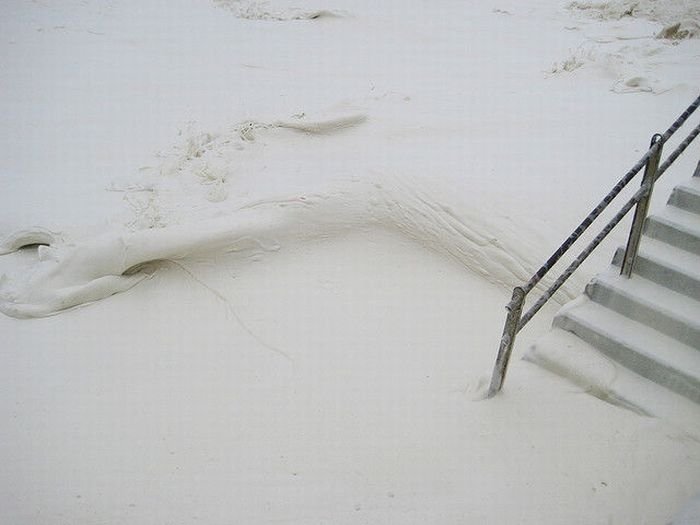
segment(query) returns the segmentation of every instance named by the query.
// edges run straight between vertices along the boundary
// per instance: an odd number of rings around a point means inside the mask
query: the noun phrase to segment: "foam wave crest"
[[[307,141],[331,140],[366,123],[367,116],[356,113],[313,121],[302,118],[271,122],[247,121],[219,134],[195,133],[167,156],[151,183],[130,185],[136,219],[121,228],[91,239],[68,243],[46,229],[30,229],[15,233],[0,244],[0,253],[9,253],[29,245],[40,245],[32,265],[0,280],[0,312],[18,318],[47,316],[127,290],[153,274],[159,261],[206,257],[234,251],[244,257],[257,250],[271,251],[311,239],[330,238],[355,229],[382,228],[408,238],[457,262],[492,282],[510,287],[527,279],[536,265],[514,233],[497,227],[496,223],[478,212],[458,211],[397,175],[372,173],[339,178],[326,176],[323,184],[300,183],[290,185],[295,190],[255,199],[245,187],[261,186],[255,177],[265,172],[274,141],[292,140],[290,150]],[[252,158],[265,164],[257,173]],[[212,189],[220,188],[219,199],[212,200]],[[299,187],[313,187],[313,191],[299,191]]]

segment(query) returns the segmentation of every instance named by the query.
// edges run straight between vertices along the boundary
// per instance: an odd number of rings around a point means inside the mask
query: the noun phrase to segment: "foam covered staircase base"
[[[572,385],[573,390],[594,396],[610,404],[644,416],[663,417],[685,426],[694,421],[700,431],[700,405],[633,372],[610,358],[591,345],[584,342],[574,334],[559,328],[553,328],[534,343],[523,356],[523,360],[560,377]]]
[[[682,396],[700,405],[700,162],[692,179],[675,187],[665,208],[658,214],[648,217],[631,277],[620,276],[620,269],[624,256],[624,247],[619,247],[613,258],[613,267],[598,275],[586,286],[585,294],[562,308],[554,319],[553,334],[566,331],[582,344],[590,345],[600,355],[635,374]],[[580,378],[565,354],[548,344],[538,342],[528,355],[528,359],[569,378]],[[599,385],[611,397],[626,402],[627,396]],[[563,338],[560,334],[549,339]]]
[[[581,297],[563,308],[554,320],[554,326],[569,331],[630,370],[700,404],[700,353],[696,349],[686,345],[651,328],[592,301],[586,297]]]

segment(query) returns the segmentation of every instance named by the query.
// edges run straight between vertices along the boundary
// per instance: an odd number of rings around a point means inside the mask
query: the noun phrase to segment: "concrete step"
[[[683,210],[700,215],[700,177],[694,177],[688,181],[674,188],[668,201],[668,204]]]
[[[666,243],[643,236],[635,265],[634,273],[669,289],[700,301],[700,256],[681,249]],[[624,247],[619,247],[613,258],[613,265],[619,267],[624,257]]]
[[[667,206],[660,214],[649,216],[646,221],[644,233],[649,237],[661,240],[667,243],[690,252],[700,255],[700,215],[672,206]]]
[[[565,306],[555,318],[553,325],[573,333],[606,355],[634,372],[695,402],[700,404],[700,352],[669,337],[643,324],[628,318],[585,297],[581,297]]]
[[[582,391],[608,403],[627,409],[642,415],[658,417],[686,425],[692,420],[700,431],[700,405],[682,396],[635,373],[608,357],[591,345],[583,341],[574,334],[559,328],[553,328],[549,332],[538,338],[524,354],[523,359],[561,377]]]
[[[663,286],[636,275],[629,278],[619,275],[617,268],[597,275],[586,287],[585,293],[593,301],[633,320],[639,322],[700,351],[700,302]]]

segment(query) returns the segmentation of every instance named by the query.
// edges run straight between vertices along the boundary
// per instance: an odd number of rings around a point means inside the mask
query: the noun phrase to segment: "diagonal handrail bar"
[[[601,231],[564,271],[523,316],[522,316],[517,328],[518,333],[529,321],[544,305],[574,272],[587,258],[627,214],[641,199],[649,194],[652,186],[649,184],[641,187],[623,206],[620,210]]]
[[[631,209],[635,205],[651,193],[652,184],[645,184],[626,202],[620,210],[603,229],[579,255],[576,259],[544,293],[521,318],[517,331],[519,332],[527,323],[556,292],[573,273]],[[656,171],[655,182],[670,166],[687,148],[700,133],[700,125],[699,123],[668,157],[664,164]]]
[[[630,169],[549,258],[524,285],[515,287],[510,302],[506,305],[507,315],[489,388],[486,397],[491,398],[501,390],[517,333],[523,328],[626,215],[636,204],[637,210],[628,243],[628,260],[629,270],[633,267],[637,249],[629,247],[634,244],[633,237],[640,232],[654,183],[686,149],[700,133],[700,123],[695,127],[659,167],[659,160],[664,145],[700,106],[700,96],[698,96],[663,134],[654,135],[650,147],[636,164]],[[614,199],[629,183],[645,165],[645,176],[640,188],[622,207],[615,215],[523,316],[522,311],[526,297]],[[629,276],[631,272],[624,272]]]
[[[639,160],[618,182],[603,199],[588,215],[541,267],[523,287],[526,293],[532,290],[554,265],[607,207],[618,194],[625,188],[648,161],[663,145],[686,121],[700,105],[700,97],[699,95],[662,135],[660,140],[651,146]]]
[[[689,134],[667,158],[659,168],[656,173],[656,179],[660,178],[663,174],[671,165],[697,137],[700,133],[700,124],[698,124]]]

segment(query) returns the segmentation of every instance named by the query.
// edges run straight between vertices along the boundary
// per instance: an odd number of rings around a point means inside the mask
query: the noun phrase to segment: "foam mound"
[[[459,212],[431,194],[396,175],[373,172],[338,178],[315,174],[323,183],[302,192],[294,183],[290,192],[256,198],[252,193],[260,184],[259,176],[268,174],[268,164],[276,149],[282,148],[281,163],[301,147],[326,150],[329,144],[344,147],[343,136],[362,126],[369,119],[364,112],[348,112],[311,120],[302,114],[290,119],[247,120],[218,133],[196,132],[166,155],[150,182],[134,184],[125,189],[125,199],[134,209],[134,219],[118,230],[68,244],[59,235],[42,228],[18,231],[0,243],[0,253],[10,253],[28,245],[40,245],[33,265],[3,278],[0,284],[0,312],[15,318],[42,317],[123,292],[149,277],[162,261],[173,261],[235,252],[241,258],[277,250],[285,246],[314,239],[329,239],[354,230],[385,229],[456,261],[466,269],[497,285],[512,287],[527,280],[537,266],[515,234],[502,229],[479,213]],[[565,290],[561,298],[573,296]]]
[[[697,38],[700,33],[698,25],[700,21],[700,3],[692,1],[664,0],[611,0],[603,2],[583,0],[570,3],[568,7],[573,11],[579,11],[600,20],[620,20],[627,17],[647,19],[662,24],[664,28],[655,36],[658,38],[676,40],[691,38]]]
[[[166,260],[179,260],[231,252],[247,255],[252,247],[273,251],[286,244],[322,237],[329,238],[354,229],[372,227],[387,229],[408,237],[428,248],[457,260],[467,268],[494,282],[510,284],[527,278],[529,266],[504,247],[484,224],[467,224],[450,209],[417,192],[398,186],[388,191],[382,186],[356,184],[347,188],[313,194],[298,195],[252,203],[225,217],[182,225],[174,225],[131,232],[110,233],[77,244],[41,246],[34,266],[0,282],[0,311],[9,316],[19,318],[48,316],[69,308],[98,300],[129,289],[150,275],[155,262]],[[24,239],[33,239],[41,235],[41,230],[25,233]]]
[[[245,20],[272,21],[287,21],[316,20],[328,18],[336,18],[344,16],[341,12],[325,9],[304,9],[288,5],[272,5],[268,2],[251,0],[215,0],[216,4],[233,12],[236,17]]]
[[[665,26],[656,36],[657,39],[679,40],[693,38],[698,38],[700,35],[700,24],[692,20],[684,20],[684,21],[673,23]]]

